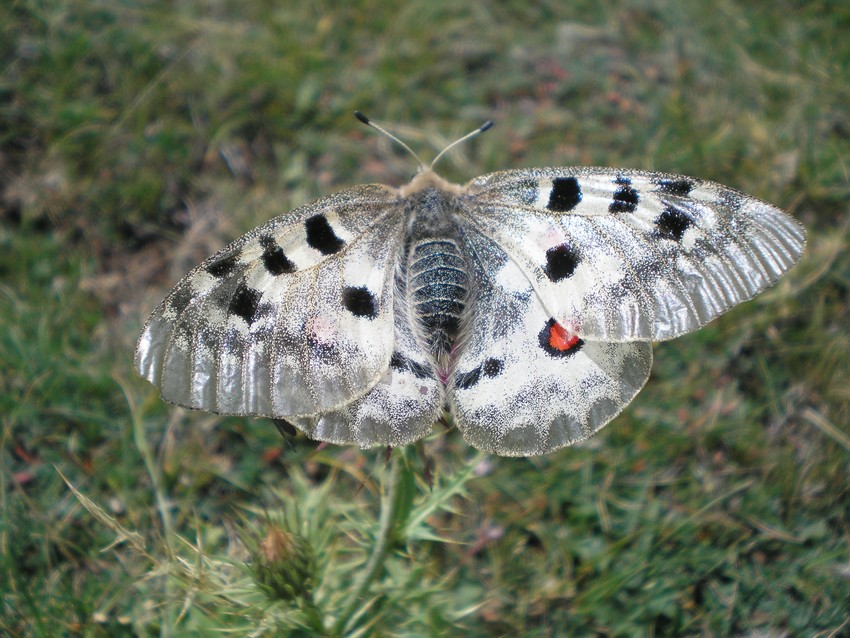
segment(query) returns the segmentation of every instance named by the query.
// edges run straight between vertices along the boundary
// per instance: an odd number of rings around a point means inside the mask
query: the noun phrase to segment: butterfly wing
[[[494,173],[469,182],[469,205],[476,213],[468,221],[509,253],[536,290],[548,314],[583,337],[615,341],[668,339],[694,330],[741,302],[771,285],[800,258],[806,241],[803,227],[776,207],[718,184],[677,175],[605,168],[545,168]]]
[[[465,340],[458,352],[453,375],[449,380],[451,409],[458,427],[467,441],[477,448],[505,456],[521,456],[543,454],[587,438],[611,420],[630,402],[647,380],[652,362],[652,351],[650,342],[607,342],[588,339],[570,344],[558,342],[551,314],[546,310],[526,273],[497,243],[470,227],[465,227],[464,236],[475,294],[471,302]]]
[[[338,409],[311,417],[296,417],[288,420],[311,438],[338,444],[354,443],[364,448],[377,445],[396,446],[408,444],[427,435],[441,412],[444,399],[443,385],[439,382],[429,357],[425,352],[407,315],[404,299],[406,285],[404,276],[399,274],[396,281],[394,322],[395,326],[394,347],[389,366],[380,380],[366,395],[353,401]]]
[[[136,367],[143,376],[160,388],[163,398],[179,405],[225,414],[278,416],[310,415],[333,409],[366,394],[385,374],[393,351],[393,284],[395,260],[404,234],[403,216],[396,192],[377,185],[349,189],[274,219],[248,233],[200,265],[181,280],[151,316],[140,336],[136,352]]]

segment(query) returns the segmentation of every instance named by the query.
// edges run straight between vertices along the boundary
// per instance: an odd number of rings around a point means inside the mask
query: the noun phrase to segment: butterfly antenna
[[[458,139],[447,146],[434,158],[429,167],[430,169],[450,150],[454,147],[488,130],[495,124],[492,120],[488,120],[478,128]]]
[[[418,171],[421,172],[424,170],[424,164],[409,146],[397,137],[371,120],[359,111],[355,111],[354,114],[359,121],[369,126],[374,128],[397,143],[410,153],[418,163]]]

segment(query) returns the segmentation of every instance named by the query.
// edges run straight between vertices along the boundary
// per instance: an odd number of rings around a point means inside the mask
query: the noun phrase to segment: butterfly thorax
[[[463,191],[463,187],[447,182],[430,171],[419,175],[401,191],[404,197],[408,226],[403,257],[400,261],[404,266],[399,274],[398,285],[404,292],[410,314],[419,328],[420,336],[441,368],[446,369],[450,366],[450,356],[461,332],[464,310],[469,301],[468,265],[463,247],[458,216],[458,198]]]

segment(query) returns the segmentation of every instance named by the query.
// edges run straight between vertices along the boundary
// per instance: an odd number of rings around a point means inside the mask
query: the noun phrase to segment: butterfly
[[[471,446],[504,456],[541,455],[588,438],[620,413],[646,383],[652,362],[652,342],[687,334],[770,286],[802,256],[806,233],[799,223],[774,206],[717,183],[674,174],[599,167],[553,167],[498,171],[461,185],[448,182],[421,164],[419,173],[406,186],[361,185],[317,200],[256,227],[190,271],[153,312],[139,337],[135,367],[170,403],[220,414],[266,416],[296,426],[312,439],[340,444],[400,446],[427,436],[439,419],[454,423]],[[357,112],[358,119],[397,139]],[[490,127],[489,122],[458,142]]]

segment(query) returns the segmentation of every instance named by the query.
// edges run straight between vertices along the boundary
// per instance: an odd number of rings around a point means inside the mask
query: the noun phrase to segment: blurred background
[[[552,636],[723,635],[758,636],[835,636],[850,633],[849,328],[850,3],[789,1],[459,2],[445,0],[324,2],[11,0],[0,5],[0,495],[0,633],[11,636],[172,634],[215,631],[269,636],[292,626],[295,602],[271,595],[243,565],[252,564],[248,537],[262,533],[270,512],[298,505],[304,518],[327,516],[326,537],[313,539],[321,572],[347,583],[333,565],[355,564],[373,525],[386,453],[282,439],[269,420],[224,418],[170,407],[132,369],[134,342],[148,313],[188,269],[256,224],[334,190],[369,181],[403,185],[416,169],[410,157],[351,117],[356,108],[390,127],[427,162],[443,145],[492,118],[496,128],[453,152],[440,165],[442,175],[460,183],[489,171],[544,165],[608,165],[683,173],[728,184],[786,209],[808,228],[808,248],[800,264],[772,289],[694,334],[656,346],[652,378],[630,407],[588,443],[536,459],[477,457],[456,432],[438,428],[414,463],[417,508],[444,497],[422,520],[430,533],[400,546],[375,595],[368,635]],[[472,464],[475,469],[461,487],[445,488]],[[320,593],[336,586],[329,576],[316,591]]]

